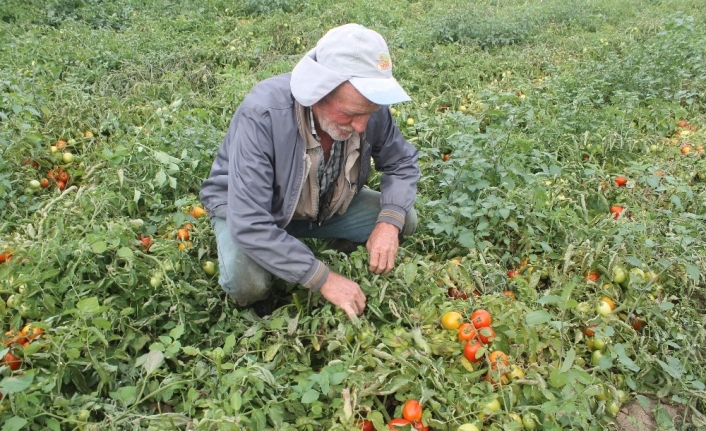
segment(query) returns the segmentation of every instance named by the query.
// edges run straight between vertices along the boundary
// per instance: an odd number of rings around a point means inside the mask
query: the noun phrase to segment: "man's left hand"
[[[394,225],[384,222],[378,222],[368,239],[366,246],[369,254],[370,262],[369,270],[374,273],[379,274],[383,273],[387,274],[393,269],[399,245],[398,237],[400,230]]]

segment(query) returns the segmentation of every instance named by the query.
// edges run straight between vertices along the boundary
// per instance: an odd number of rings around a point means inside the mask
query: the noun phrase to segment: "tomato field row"
[[[697,0],[635,1],[454,2],[366,1],[338,5],[319,0],[300,4],[291,0],[202,1],[187,5],[133,0],[26,2],[11,1],[0,4],[0,339],[0,430],[372,430],[415,430],[703,429],[706,425],[706,294],[706,14]],[[356,21],[379,31],[389,42],[395,75],[414,101],[389,107],[404,136],[419,149],[422,177],[418,185],[419,230],[401,246],[395,269],[388,275],[370,274],[364,248],[345,255],[328,249],[320,240],[305,241],[330,268],[358,282],[368,297],[366,311],[357,322],[300,286],[278,282],[277,309],[266,319],[235,305],[219,287],[214,233],[197,195],[238,103],[257,81],[289,70],[329,27]],[[374,172],[369,187],[376,188],[380,178]]]

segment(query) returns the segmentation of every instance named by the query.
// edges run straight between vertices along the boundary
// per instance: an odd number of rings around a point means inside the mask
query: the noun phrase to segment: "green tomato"
[[[160,287],[162,283],[162,278],[160,277],[155,276],[151,277],[149,282],[152,287],[155,288],[155,289]]]
[[[212,276],[215,274],[216,270],[215,265],[212,261],[208,260],[203,262],[202,267],[204,271],[207,275]]]
[[[601,350],[594,350],[591,357],[591,361],[592,365],[596,366],[598,365],[600,360],[603,356],[603,354]]]
[[[609,340],[606,338],[595,338],[593,341],[593,349],[596,350],[604,350]]]
[[[617,415],[620,410],[620,408],[619,404],[614,401],[609,404],[607,409],[613,416]]]
[[[456,430],[459,431],[480,431],[478,427],[473,424],[469,423],[467,423],[462,425]]]
[[[613,282],[619,284],[621,284],[625,282],[627,278],[627,274],[623,268],[619,266],[615,266],[613,269]]]
[[[596,307],[596,312],[604,317],[606,317],[611,314],[613,310],[611,308],[609,304],[604,301],[600,301],[598,305]]]
[[[499,410],[500,410],[501,406],[500,401],[496,398],[484,405],[484,410],[490,411],[491,412],[495,412]]]
[[[68,152],[64,152],[62,155],[62,159],[64,163],[69,164],[73,162],[74,160],[74,156],[72,153]]]
[[[80,421],[85,421],[89,418],[90,414],[89,410],[83,409],[79,411],[77,415],[77,419]]]
[[[525,430],[535,430],[537,426],[537,424],[534,418],[530,414],[526,414],[522,416],[522,422]]]

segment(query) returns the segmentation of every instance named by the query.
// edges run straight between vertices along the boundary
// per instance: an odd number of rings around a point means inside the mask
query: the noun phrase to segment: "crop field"
[[[706,430],[706,11],[702,0],[386,1],[204,0],[187,2],[124,0],[4,0],[0,6],[0,340],[0,431],[129,430],[388,430],[388,422],[412,422],[399,430]],[[369,299],[365,313],[354,323],[322,297],[294,284],[277,283],[277,309],[266,319],[234,304],[218,285],[218,259],[214,234],[197,196],[238,104],[257,81],[289,71],[329,28],[351,21],[381,32],[389,44],[396,77],[414,101],[389,107],[405,137],[419,150],[422,174],[415,206],[421,225],[401,247],[395,269],[388,276],[369,273],[365,248],[346,254],[326,249],[324,241],[306,242],[329,267],[359,283]],[[368,186],[377,188],[380,176],[375,172]]]

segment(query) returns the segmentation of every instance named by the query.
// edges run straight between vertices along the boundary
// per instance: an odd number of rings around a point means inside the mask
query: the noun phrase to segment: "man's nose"
[[[357,133],[363,133],[365,130],[370,116],[368,115],[364,115],[366,116],[361,116],[355,117],[351,123],[351,125]]]

